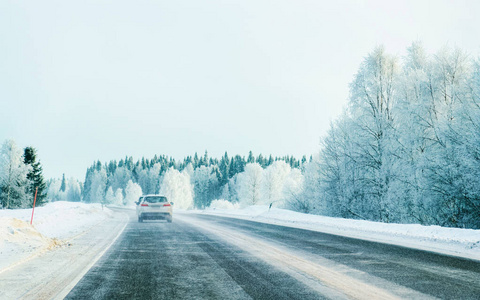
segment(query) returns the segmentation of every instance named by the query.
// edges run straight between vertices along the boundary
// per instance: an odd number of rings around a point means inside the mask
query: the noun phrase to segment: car
[[[173,203],[168,201],[167,197],[160,195],[145,195],[140,197],[136,207],[138,222],[142,222],[145,220],[165,220],[170,223],[173,221],[173,211],[172,209]]]

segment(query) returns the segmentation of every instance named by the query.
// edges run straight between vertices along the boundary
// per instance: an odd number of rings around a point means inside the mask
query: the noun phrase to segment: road
[[[105,254],[67,295],[66,299],[382,299],[480,299],[480,262],[396,246],[360,240],[305,230],[214,216],[195,214],[177,214],[172,224],[162,221],[150,221],[139,224],[132,212],[131,220],[123,233]]]

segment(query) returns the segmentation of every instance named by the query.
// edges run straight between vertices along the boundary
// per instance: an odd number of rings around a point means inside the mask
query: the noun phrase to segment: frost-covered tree
[[[53,178],[47,181],[47,202],[63,201],[64,199],[64,193],[60,191],[61,184],[61,180]]]
[[[82,188],[81,185],[83,184],[76,179],[72,177],[68,179],[63,180],[64,175],[61,179],[50,179],[48,182],[48,189],[47,187],[48,195],[47,200],[51,202],[58,201],[65,201],[78,202],[82,201]],[[65,182],[65,191],[62,191],[61,187],[63,182]]]
[[[27,191],[27,187],[31,184],[27,178],[27,174],[31,171],[31,166],[25,165],[22,156],[22,151],[13,140],[6,140],[2,146],[0,154],[0,202],[2,207],[7,209],[10,208],[20,208],[29,206],[32,197]]]
[[[81,187],[79,182],[75,178],[71,177],[68,181],[66,192],[66,201],[75,202],[80,202],[81,200]]]
[[[209,206],[211,201],[217,198],[219,183],[216,174],[216,168],[212,166],[201,166],[195,170],[192,178],[191,178],[194,189],[194,201],[195,207],[200,208],[204,208]]]
[[[172,167],[165,173],[162,181],[160,190],[160,194],[161,194],[167,197],[168,201],[174,202],[175,207],[182,209],[190,209],[193,205],[193,190],[188,173],[184,172],[180,172]]]
[[[240,188],[240,184],[238,180],[239,177],[241,177],[241,173],[237,173],[239,174],[234,175],[222,189],[221,198],[229,201],[233,203],[238,203],[239,199],[238,192]]]
[[[156,163],[149,169],[145,169],[139,172],[138,175],[138,183],[141,187],[144,194],[154,194],[158,193],[159,189],[160,176],[162,169],[162,164],[158,163]]]
[[[480,120],[479,90],[480,82],[478,61],[474,61],[458,49],[443,48],[433,56],[427,55],[419,43],[413,43],[401,65],[381,48],[376,49],[366,57],[352,83],[349,105],[343,114],[333,123],[328,133],[323,139],[318,162],[305,166],[305,188],[303,194],[307,200],[297,203],[300,210],[309,210],[326,215],[394,222],[413,222],[461,227],[480,228],[480,194],[475,186],[480,184],[479,136]]]
[[[182,172],[188,173],[187,174],[191,177],[193,177],[194,171],[194,169],[192,163],[188,163],[185,167]]]
[[[390,185],[392,161],[393,157],[390,153],[392,144],[390,139],[394,119],[392,113],[394,101],[397,67],[396,59],[386,54],[383,47],[378,47],[370,54],[366,58],[362,64],[351,85],[351,94],[349,108],[349,112],[353,120],[350,129],[350,137],[354,145],[354,151],[351,156],[360,172],[356,175],[362,183],[361,193],[368,205],[362,208],[362,213],[370,215],[376,220],[389,221],[391,208],[386,199]]]
[[[119,188],[115,191],[114,196],[114,200],[113,204],[118,205],[123,205],[124,203],[123,190],[120,188]]]
[[[167,171],[171,168],[178,170],[189,176],[191,184],[194,188],[194,203],[196,207],[207,207],[211,201],[224,195],[225,199],[234,203],[239,202],[239,192],[242,188],[239,178],[243,176],[246,163],[245,158],[239,155],[229,158],[227,153],[219,159],[209,157],[207,151],[204,156],[200,157],[198,155],[188,156],[181,162],[176,162],[173,158],[162,155],[156,155],[151,159],[143,158],[134,163],[132,158],[127,157],[118,162],[112,161],[103,164],[97,160],[87,171],[83,188],[83,198],[85,202],[93,202],[96,186],[95,181],[98,181],[98,174],[104,168],[106,175],[107,181],[106,185],[108,200],[117,188],[122,188],[126,198],[126,180],[128,179],[140,186],[144,194],[157,194],[160,190],[160,185],[163,181]],[[299,167],[299,161],[290,156],[273,158],[271,154],[266,160],[262,154],[257,159],[267,166],[273,165],[275,161],[284,161],[286,166],[293,167]],[[282,192],[280,190],[278,198],[284,199]],[[256,158],[250,153],[254,162]],[[260,195],[256,201],[261,201]],[[111,193],[107,190],[112,187]]]
[[[470,159],[475,157],[474,150],[470,145],[476,140],[470,140],[470,133],[475,132],[478,128],[473,129],[478,120],[478,116],[475,112],[475,101],[475,83],[475,74],[474,63],[468,59],[467,55],[458,49],[443,49],[436,55],[435,64],[433,70],[435,81],[435,106],[437,124],[432,146],[426,150],[426,163],[424,167],[424,177],[428,185],[428,189],[434,197],[435,203],[433,214],[438,216],[436,221],[441,225],[456,226],[480,227],[480,216],[475,203],[478,203],[478,193],[472,186],[478,173],[478,159]]]
[[[294,168],[289,173],[285,179],[282,190],[282,195],[281,199],[284,200],[279,205],[283,207],[291,208],[293,204],[294,205],[298,205],[304,201],[302,198],[302,193],[304,189],[304,185],[305,179],[300,169]]]
[[[289,198],[288,207],[294,210],[305,213],[319,213],[316,207],[322,203],[319,199],[323,199],[323,188],[321,184],[320,165],[317,155],[314,160],[312,156],[312,160],[304,165],[303,184],[303,188],[300,190],[298,195],[296,194]],[[327,214],[324,211],[323,214]]]
[[[105,195],[105,203],[107,204],[111,204],[115,203],[115,195],[112,187],[110,185],[110,188],[109,186]]]
[[[230,177],[230,160],[229,160],[227,152],[226,151],[224,155],[221,159],[218,166],[217,171],[218,185],[223,186],[227,184]]]
[[[122,190],[126,188],[127,184],[132,178],[132,173],[128,168],[124,166],[124,167],[117,167],[113,176],[109,178],[109,187],[110,185],[115,192],[118,189],[122,189]]]
[[[260,190],[263,171],[262,167],[257,163],[250,163],[245,166],[245,172],[238,174],[237,183],[239,186],[237,192],[240,204],[244,207],[250,205],[255,205],[260,203],[261,197]]]
[[[261,196],[261,204],[274,204],[279,207],[283,207],[285,198],[283,193],[284,189],[285,182],[291,171],[291,167],[286,162],[282,161],[275,161],[263,171],[260,190]]]
[[[139,197],[142,196],[142,190],[139,184],[134,183],[130,180],[127,184],[125,191],[124,205],[128,205],[126,206],[133,205],[137,200],[138,202]]]
[[[101,170],[95,170],[92,177],[91,181],[91,185],[89,193],[89,198],[91,202],[99,202],[104,203],[105,199],[105,193],[107,181],[107,178],[106,171],[103,167],[99,169]]]

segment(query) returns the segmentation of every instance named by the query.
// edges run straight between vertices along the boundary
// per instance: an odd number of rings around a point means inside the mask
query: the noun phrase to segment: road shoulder
[[[0,274],[0,299],[62,299],[75,285],[122,233],[128,222],[128,215],[122,212],[115,212],[110,219],[108,218],[87,230],[66,241],[64,245],[42,254],[22,264],[8,270]]]

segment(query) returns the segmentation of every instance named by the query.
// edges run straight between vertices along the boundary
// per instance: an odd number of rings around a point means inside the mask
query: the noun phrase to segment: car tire
[[[167,217],[167,221],[168,223],[172,223],[173,219],[173,217],[171,216],[169,217]]]
[[[141,223],[143,222],[143,218],[139,216],[138,218],[138,222]]]

